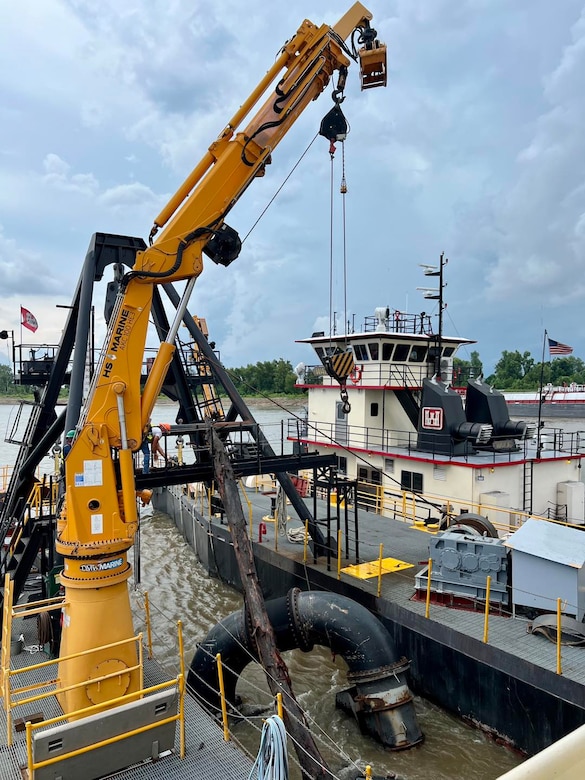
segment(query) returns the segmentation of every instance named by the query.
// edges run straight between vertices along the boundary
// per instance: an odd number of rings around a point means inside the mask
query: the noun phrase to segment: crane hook
[[[339,89],[335,89],[332,93],[332,98],[333,102],[337,105],[339,105],[345,100],[345,96],[343,94],[343,90]]]
[[[340,396],[343,403],[342,406],[342,410],[345,415],[349,414],[351,410],[351,406],[349,402],[348,392],[346,387],[344,383],[340,388]]]

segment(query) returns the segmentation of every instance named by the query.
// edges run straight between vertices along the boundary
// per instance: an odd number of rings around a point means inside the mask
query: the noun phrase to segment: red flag
[[[25,308],[21,304],[21,325],[35,333],[38,328],[38,323],[36,318],[29,310]]]

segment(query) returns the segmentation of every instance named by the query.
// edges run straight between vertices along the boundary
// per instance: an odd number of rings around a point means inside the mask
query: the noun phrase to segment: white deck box
[[[579,622],[585,616],[585,531],[535,519],[528,519],[516,532],[505,541],[505,546],[512,550],[512,601],[514,606],[526,606],[550,612],[556,612],[558,597],[563,601],[563,614],[574,615]]]

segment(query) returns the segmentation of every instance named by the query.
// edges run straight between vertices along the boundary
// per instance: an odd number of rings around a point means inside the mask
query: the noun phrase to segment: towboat
[[[412,505],[412,517],[443,526],[459,513],[475,514],[508,531],[520,526],[528,516],[536,515],[583,526],[585,519],[585,487],[581,479],[582,460],[585,454],[585,431],[568,433],[559,428],[536,425],[535,421],[511,420],[512,409],[504,395],[478,377],[468,380],[466,388],[454,387],[453,361],[459,349],[475,342],[469,339],[433,333],[430,317],[378,307],[372,315],[365,317],[362,329],[328,335],[319,331],[298,342],[311,346],[317,363],[297,366],[297,383],[307,391],[307,417],[289,422],[289,437],[298,447],[335,455],[339,473],[356,482],[359,505],[382,514],[392,514],[405,499]],[[326,370],[332,355],[349,354],[352,367],[340,395],[340,382]]]

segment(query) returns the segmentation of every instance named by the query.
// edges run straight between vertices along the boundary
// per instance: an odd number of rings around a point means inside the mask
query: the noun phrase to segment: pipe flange
[[[287,610],[289,626],[297,643],[298,648],[304,652],[309,652],[314,648],[314,643],[310,641],[303,630],[298,605],[298,598],[302,591],[298,588],[292,588],[287,595]]]
[[[347,673],[347,681],[354,684],[372,682],[386,678],[390,676],[397,676],[406,672],[410,669],[410,661],[403,656],[401,659],[391,664],[378,667],[374,669],[356,671]]]

